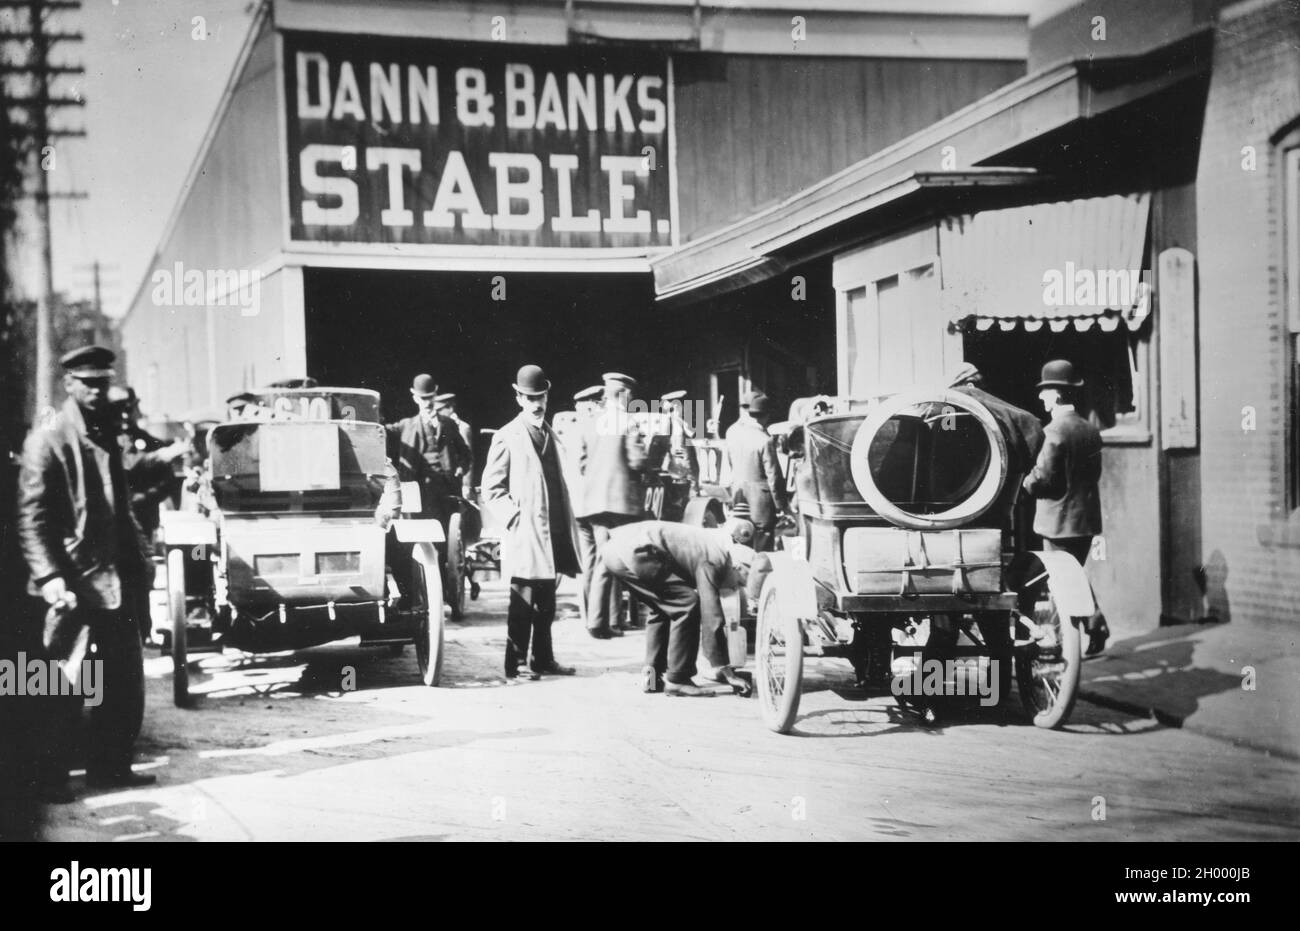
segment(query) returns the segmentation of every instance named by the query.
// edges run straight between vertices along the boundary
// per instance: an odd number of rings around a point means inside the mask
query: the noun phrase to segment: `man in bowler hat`
[[[389,454],[401,482],[415,482],[419,485],[421,499],[418,517],[438,520],[446,534],[452,510],[451,501],[460,494],[462,479],[470,467],[470,453],[457,424],[436,412],[437,385],[430,374],[420,374],[414,378],[410,392],[418,410],[417,414],[386,426]],[[386,543],[387,558],[401,593],[406,597],[413,571],[412,555],[413,544],[401,544],[391,532]]]
[[[53,659],[75,661],[87,634],[100,667],[99,704],[92,708],[86,765],[86,782],[93,787],[131,787],[155,783],[156,776],[132,771],[133,746],[143,721],[145,690],[139,618],[134,615],[147,603],[150,565],[140,529],[132,515],[128,485],[118,438],[120,422],[107,397],[116,355],[104,347],[87,346],[65,354],[60,360],[67,399],[56,416],[32,430],[24,445],[19,483],[18,533],[29,576],[29,591],[54,609],[47,621],[45,643]],[[68,782],[71,731],[80,715],[81,698],[60,699],[43,776],[45,799],[61,803],[72,800]]]
[[[551,384],[540,367],[527,364],[519,369],[513,386],[520,414],[494,433],[482,475],[483,501],[506,529],[501,549],[502,574],[510,579],[511,591],[508,612],[505,676],[515,680],[526,661],[533,679],[543,675],[573,675],[576,671],[555,661],[550,630],[554,619],[557,576],[579,573],[577,532],[563,469],[563,450],[545,418]]]
[[[1067,551],[1083,566],[1086,562],[1093,537],[1103,530],[1098,486],[1101,473],[1102,440],[1098,428],[1075,409],[1084,383],[1068,360],[1053,360],[1044,365],[1038,385],[1039,397],[1050,417],[1036,463],[1023,482],[1024,490],[1037,499],[1033,530],[1043,538],[1045,549]],[[1095,655],[1103,650],[1110,632],[1099,609],[1089,620],[1087,628],[1090,638],[1086,655]]]

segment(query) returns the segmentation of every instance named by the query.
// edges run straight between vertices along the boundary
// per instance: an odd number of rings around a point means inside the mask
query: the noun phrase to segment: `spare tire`
[[[919,530],[942,530],[967,526],[982,515],[997,501],[1007,477],[1007,447],[999,425],[986,406],[967,394],[945,389],[923,389],[904,392],[876,402],[855,434],[850,453],[850,470],[856,487],[871,509],[897,526]]]

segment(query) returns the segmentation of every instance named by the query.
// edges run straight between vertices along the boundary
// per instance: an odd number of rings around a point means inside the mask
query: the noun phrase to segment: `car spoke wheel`
[[[1036,603],[1034,621],[1038,629],[1026,644],[1017,648],[1016,657],[1017,681],[1022,703],[1036,726],[1050,729],[1060,727],[1068,719],[1077,697],[1081,664],[1081,636],[1079,619],[1063,616],[1056,601],[1048,594]]]
[[[755,673],[756,689],[764,722],[774,732],[788,734],[795,723],[802,687],[803,647],[802,625],[797,617],[783,617],[776,585],[770,579],[760,599],[755,650]]]
[[[412,609],[417,625],[415,641],[417,662],[423,683],[429,687],[438,686],[442,671],[444,647],[442,586],[436,551],[430,544],[417,544],[415,548],[412,575]]]
[[[185,566],[185,554],[182,548],[173,548],[168,554],[166,563],[168,602],[168,611],[171,624],[170,649],[173,660],[173,698],[175,706],[186,707],[190,704],[187,651],[187,623],[186,594],[184,574]]]

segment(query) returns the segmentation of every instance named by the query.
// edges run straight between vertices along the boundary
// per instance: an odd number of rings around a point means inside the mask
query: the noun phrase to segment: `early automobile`
[[[1020,463],[1009,463],[1007,414],[961,391],[937,387],[906,392],[813,417],[803,426],[798,488],[799,545],[775,554],[758,598],[754,674],[764,722],[775,731],[788,734],[797,719],[806,656],[840,657],[852,663],[858,685],[870,693],[888,689],[905,708],[930,718],[976,695],[1006,696],[1013,666],[1021,699],[1035,725],[1051,728],[1065,723],[1075,702],[1080,670],[1080,625],[1093,611],[1093,596],[1081,566],[1066,553],[1029,551],[1023,543],[1023,520],[1017,520]]]
[[[438,521],[394,518],[391,529],[398,541],[414,545],[409,579],[395,580],[386,565],[386,530],[377,511],[401,499],[402,512],[419,512],[418,488],[399,485],[388,459],[377,392],[357,389],[275,387],[252,392],[256,402],[245,407],[240,419],[212,425],[204,437],[207,456],[191,508],[162,515],[175,703],[189,703],[189,651],[228,645],[250,652],[292,651],[358,635],[365,644],[384,644],[397,651],[413,640],[422,681],[433,687],[439,683],[443,660],[443,589],[439,550],[445,536]]]

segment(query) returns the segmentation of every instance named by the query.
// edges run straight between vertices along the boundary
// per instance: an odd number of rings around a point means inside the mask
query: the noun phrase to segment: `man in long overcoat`
[[[574,675],[575,669],[557,663],[553,652],[551,628],[554,619],[557,576],[579,574],[577,531],[564,474],[563,450],[545,418],[550,384],[540,366],[526,365],[519,370],[513,387],[521,413],[494,434],[484,467],[481,486],[484,503],[506,530],[501,549],[502,575],[511,579],[504,675],[513,680],[526,660],[533,679],[541,675]]]

